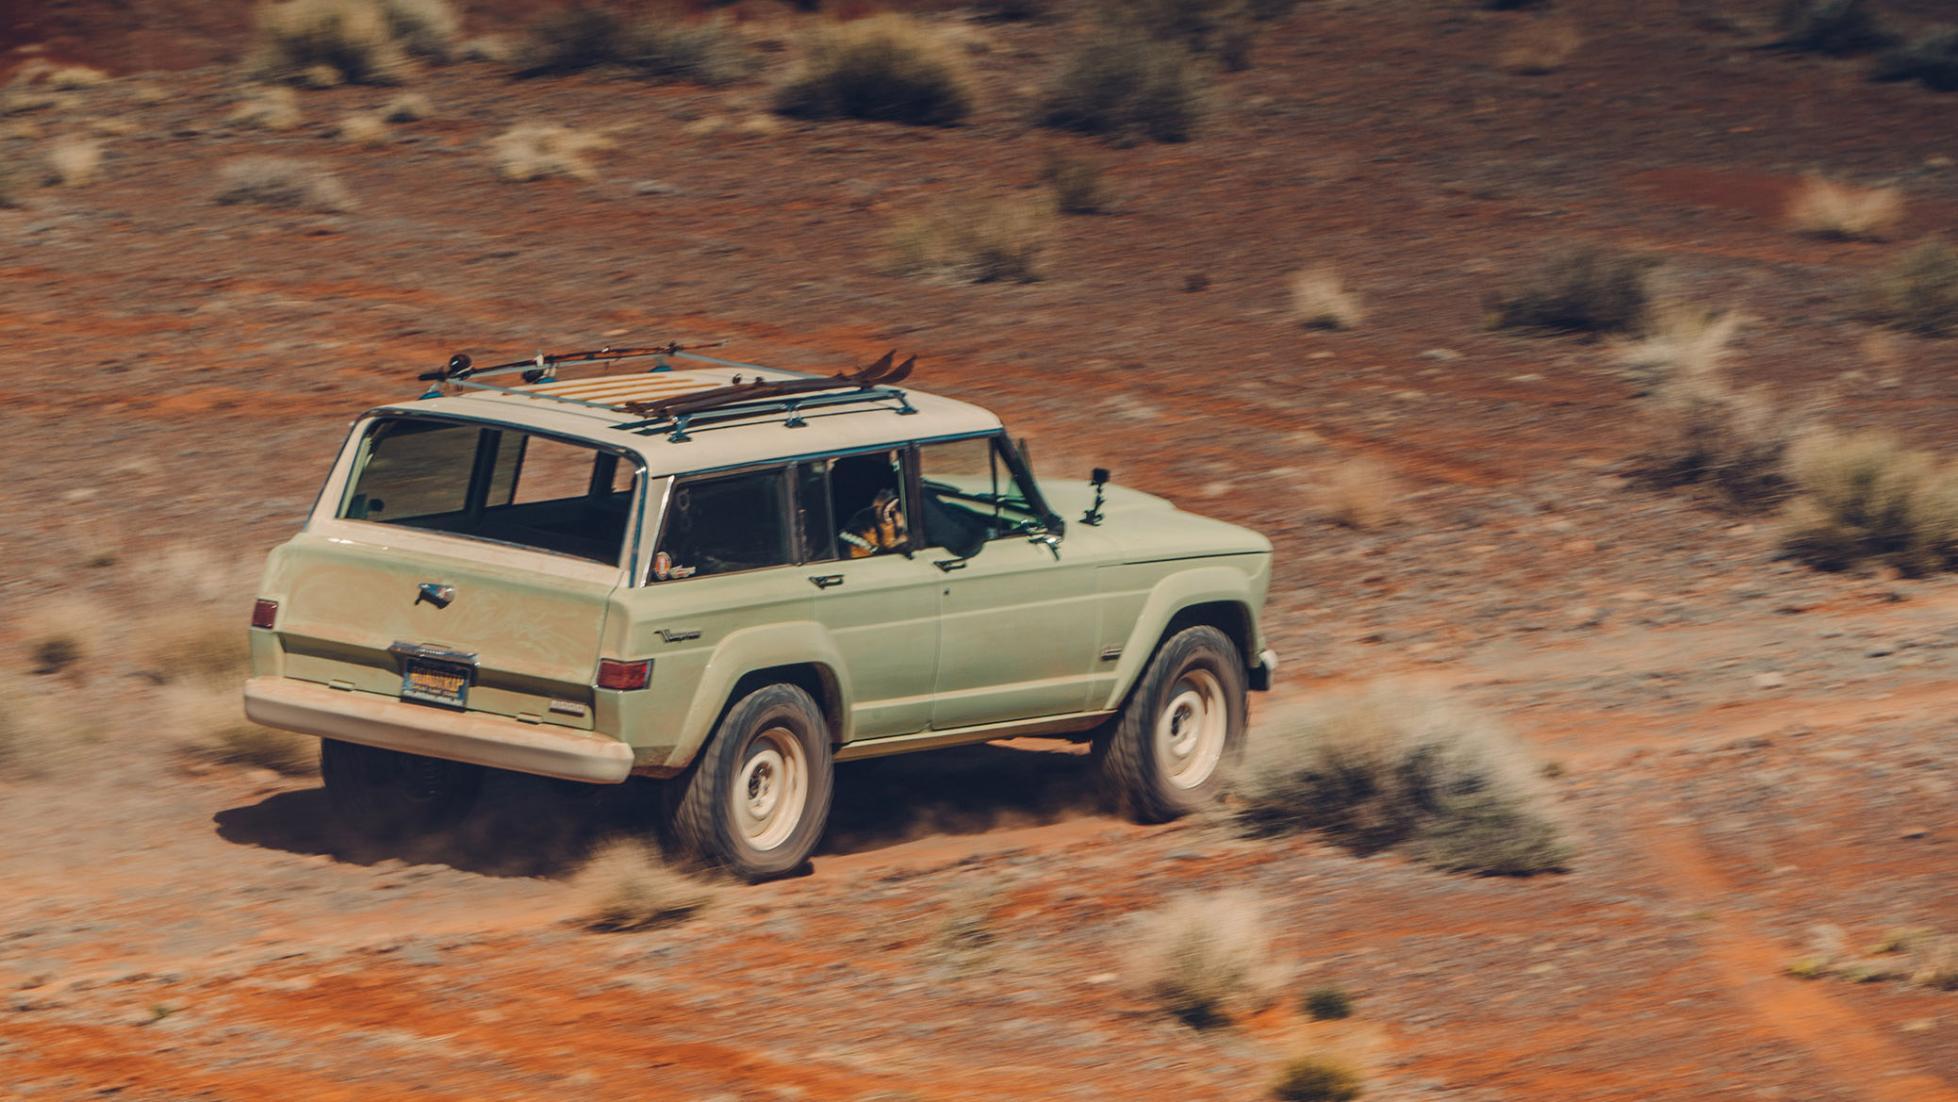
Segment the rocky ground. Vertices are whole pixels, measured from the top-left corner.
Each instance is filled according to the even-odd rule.
[[[34,166],[62,134],[94,134],[106,152],[95,183],[30,189],[23,209],[0,209],[1,644],[16,669],[26,615],[53,600],[87,600],[107,642],[85,671],[32,685],[83,733],[58,769],[0,781],[0,1097],[910,1099],[1260,1097],[1289,1055],[1330,1050],[1362,1066],[1377,1099],[1958,1099],[1958,995],[1904,984],[1784,976],[1821,923],[1863,944],[1898,925],[1958,932],[1957,589],[1950,580],[1821,574],[1777,558],[1772,522],[1637,479],[1640,397],[1601,344],[1496,334],[1483,327],[1483,296],[1557,243],[1604,243],[1656,254],[1677,293],[1746,311],[1734,372],[1824,404],[1827,419],[1945,448],[1958,406],[1958,340],[1871,342],[1849,315],[1855,278],[1958,217],[1952,96],[1863,81],[1855,63],[1773,53],[1694,7],[1603,1],[1569,9],[1585,41],[1562,69],[1522,78],[1492,63],[1526,15],[1440,1],[1306,3],[1259,40],[1250,70],[1223,76],[1196,141],[1118,149],[1027,128],[1027,106],[1075,24],[957,24],[972,42],[983,105],[969,125],[942,131],[853,122],[703,130],[762,111],[802,17],[769,11],[746,24],[769,68],[725,90],[583,76],[516,83],[490,62],[431,69],[412,84],[436,109],[370,148],[331,137],[333,120],[395,94],[358,86],[300,93],[304,125],[277,133],[226,123],[242,87],[227,63],[128,75],[6,118],[5,156]],[[644,827],[639,784],[589,801],[513,778],[457,837],[381,852],[336,833],[314,778],[187,766],[143,672],[157,661],[118,625],[168,613],[173,596],[141,568],[175,546],[252,559],[297,524],[349,419],[460,349],[491,355],[670,338],[726,339],[736,357],[827,370],[896,348],[920,356],[920,384],[999,409],[1053,480],[1107,464],[1122,481],[1267,532],[1278,546],[1269,628],[1287,667],[1253,734],[1314,693],[1395,675],[1444,689],[1504,718],[1556,769],[1556,806],[1580,844],[1570,872],[1519,880],[1442,875],[1391,854],[1360,858],[1317,838],[1246,839],[1224,819],[1142,829],[1086,802],[1085,760],[1047,746],[995,746],[842,767],[833,835],[807,877],[722,892],[701,919],[644,934],[585,933],[572,872],[596,842]],[[944,198],[1032,195],[1051,149],[1100,159],[1119,195],[1113,214],[1059,219],[1043,282],[972,286],[892,274],[882,244],[893,218]],[[1274,930],[1287,996],[1218,1030],[1166,1018],[1127,984],[1132,917],[1184,892],[1251,891]],[[1901,187],[1909,215],[1891,243],[1821,242],[1788,234],[1778,212],[1805,170]],[[359,206],[330,216],[214,203],[219,166],[258,153],[302,158],[338,175]],[[619,142],[593,181],[501,182],[489,139],[524,119],[606,129]],[[1368,310],[1352,332],[1302,331],[1287,313],[1287,275],[1307,263],[1335,264]],[[1357,456],[1390,468],[1392,519],[1359,531],[1326,520],[1323,485]],[[1330,982],[1355,994],[1355,1018],[1313,1022],[1295,993]]]

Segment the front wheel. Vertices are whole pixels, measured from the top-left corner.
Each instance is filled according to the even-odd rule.
[[[321,771],[328,798],[341,820],[369,838],[392,839],[430,833],[454,826],[474,806],[486,772],[482,767],[324,738],[321,744]]]
[[[1242,753],[1247,715],[1245,670],[1241,655],[1230,639],[1214,627],[1202,626],[1182,630],[1162,646],[1142,676],[1114,725],[1097,748],[1102,782],[1111,799],[1128,815],[1140,822],[1163,822],[1188,814],[1216,801],[1222,791],[1230,768]]]
[[[827,724],[819,707],[806,691],[792,685],[775,683],[752,692],[733,704],[701,752],[678,794],[672,822],[675,839],[691,854],[753,882],[779,876],[799,868],[814,849],[826,824],[834,782]]]

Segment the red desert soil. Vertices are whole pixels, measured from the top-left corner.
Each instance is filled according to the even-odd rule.
[[[91,131],[105,143],[100,180],[80,188],[29,187],[24,208],[0,210],[0,652],[22,677],[25,616],[55,600],[86,600],[99,651],[76,672],[28,681],[75,733],[40,773],[0,778],[0,1098],[1254,1099],[1292,1054],[1330,1050],[1365,1068],[1371,1099],[1779,1099],[1818,1102],[1958,1100],[1958,994],[1893,982],[1800,981],[1782,973],[1824,923],[1860,947],[1893,926],[1958,932],[1958,591],[1950,580],[1820,574],[1776,558],[1772,522],[1636,479],[1640,397],[1601,344],[1487,331],[1484,296],[1554,246],[1590,242],[1655,254],[1674,293],[1749,313],[1733,364],[1743,381],[1826,398],[1826,417],[1947,449],[1958,404],[1958,341],[1895,338],[1877,350],[1853,316],[1856,279],[1958,212],[1952,96],[1862,80],[1859,64],[1763,51],[1684,6],[1604,0],[1571,9],[1585,44],[1554,74],[1513,77],[1493,62],[1520,20],[1453,0],[1325,0],[1267,27],[1247,71],[1221,75],[1196,141],[1122,148],[1026,129],[1030,101],[1081,22],[963,23],[985,94],[965,127],[786,122],[776,134],[687,126],[762,111],[804,14],[744,4],[741,17],[768,62],[758,79],[721,90],[585,76],[515,83],[493,63],[434,68],[413,81],[436,111],[372,149],[331,138],[331,122],[395,94],[358,86],[300,93],[305,125],[277,134],[232,126],[242,5],[140,5],[120,35],[106,4],[12,5],[10,26],[121,78],[5,119],[4,156],[36,175],[52,138]],[[1569,873],[1518,880],[1442,875],[1391,854],[1361,858],[1317,838],[1247,839],[1223,819],[1140,828],[1091,804],[1085,759],[1044,744],[992,746],[843,767],[832,832],[808,877],[724,892],[702,918],[645,934],[585,933],[570,875],[599,840],[645,829],[643,784],[585,799],[512,776],[457,836],[380,850],[339,834],[314,777],[189,765],[149,638],[206,593],[151,567],[188,545],[228,573],[223,607],[242,621],[256,559],[297,525],[350,418],[448,357],[673,339],[725,339],[734,357],[828,370],[897,349],[920,357],[920,386],[988,404],[1028,437],[1045,478],[1071,480],[1104,463],[1124,482],[1267,532],[1278,548],[1268,627],[1287,664],[1252,733],[1278,731],[1296,700],[1390,675],[1437,685],[1507,719],[1559,773],[1552,785],[1579,849]],[[1280,1004],[1208,1032],[1167,1019],[1127,985],[1131,917],[1179,894],[1232,888],[1262,899],[1290,983]],[[1118,196],[1114,214],[1060,219],[1042,283],[974,287],[889,272],[882,242],[893,217],[947,198],[1034,196],[1048,150],[1099,159]],[[1839,245],[1791,237],[1778,218],[1785,189],[1812,170],[1903,189],[1912,212],[1898,243]],[[521,119],[607,129],[618,142],[594,181],[500,182],[487,142]],[[214,204],[217,167],[259,153],[330,167],[360,203],[345,215]],[[1364,455],[1401,480],[1398,515],[1373,531],[1329,524],[1319,487],[1339,464]],[[1369,313],[1351,333],[1302,331],[1287,314],[1288,274],[1332,263]],[[1311,1022],[1297,993],[1333,983],[1355,995],[1355,1019]],[[507,27],[522,5],[469,9],[471,32]]]

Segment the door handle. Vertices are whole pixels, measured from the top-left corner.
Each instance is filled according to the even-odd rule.
[[[934,565],[944,572],[950,572],[965,569],[967,565],[967,559],[949,559],[935,560]]]
[[[809,575],[809,580],[819,588],[824,589],[843,584],[844,576],[840,574],[831,574],[827,575]]]

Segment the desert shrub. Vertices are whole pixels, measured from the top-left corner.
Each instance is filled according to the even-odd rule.
[[[101,163],[103,152],[101,142],[68,135],[52,143],[47,154],[48,182],[65,187],[78,187],[94,182]]]
[[[1779,399],[1765,387],[1737,388],[1718,370],[1690,370],[1659,384],[1643,414],[1649,441],[1641,457],[1646,472],[1661,485],[1703,484],[1720,494],[1729,505],[1741,509],[1760,507],[1781,498],[1787,484],[1785,465],[1791,447],[1809,425],[1808,410]]]
[[[1289,283],[1292,313],[1295,320],[1305,328],[1340,330],[1355,328],[1364,318],[1364,312],[1355,296],[1345,288],[1337,272],[1329,265],[1323,264],[1296,271]]]
[[[391,34],[409,54],[445,63],[454,55],[462,23],[448,0],[381,0],[381,6]]]
[[[1806,436],[1790,450],[1788,469],[1795,493],[1782,518],[1783,545],[1795,556],[1824,569],[1839,569],[1871,560],[1910,574],[1923,574],[1958,564],[1958,469],[1881,432],[1845,434],[1818,432]]]
[[[1381,462],[1365,456],[1358,456],[1338,462],[1314,491],[1319,511],[1327,520],[1344,527],[1363,530],[1377,528],[1393,520],[1399,511],[1403,489],[1391,469]]]
[[[1520,75],[1544,75],[1555,71],[1568,62],[1582,44],[1582,35],[1574,24],[1560,19],[1534,20],[1518,28],[1509,35],[1498,57],[1498,64],[1505,71]]]
[[[1867,280],[1863,289],[1865,315],[1894,327],[1930,336],[1940,336],[1958,330],[1958,249],[1938,240],[1929,240],[1911,249]]]
[[[1202,81],[1186,53],[1175,45],[1154,41],[1140,35],[1111,33],[1090,39],[1071,52],[1042,98],[1037,120],[1046,127],[1109,136],[1126,142],[1141,137],[1168,142],[1189,140],[1202,111]]]
[[[1746,319],[1737,312],[1716,310],[1681,300],[1669,300],[1651,308],[1642,336],[1616,345],[1614,355],[1632,379],[1650,388],[1687,375],[1711,373],[1720,369],[1735,336]]]
[[[288,81],[301,80],[309,69],[324,66],[351,83],[390,84],[404,80],[408,68],[407,47],[398,38],[387,6],[375,0],[282,0],[259,8],[256,43],[250,68],[266,78]]]
[[[523,63],[519,76],[557,75],[599,68],[614,68],[643,78],[660,81],[690,81],[710,85],[730,84],[748,74],[755,64],[751,55],[722,19],[689,19],[677,10],[632,21],[605,8],[574,6],[548,13],[532,24],[526,46],[519,52]]]
[[[1308,1056],[1294,1059],[1286,1064],[1272,1090],[1272,1096],[1280,1102],[1350,1102],[1363,1094],[1363,1083],[1358,1073],[1344,1064],[1321,1057]]]
[[[597,171],[588,158],[590,154],[611,149],[616,143],[605,135],[555,124],[526,123],[513,126],[492,140],[493,159],[500,174],[507,180],[521,182],[561,176],[589,181],[597,179]]]
[[[1371,691],[1328,698],[1301,712],[1290,725],[1271,731],[1251,749],[1259,760],[1251,770],[1241,812],[1246,827],[1263,834],[1305,828],[1322,830],[1363,854],[1403,845],[1419,860],[1450,871],[1521,875],[1563,868],[1571,853],[1558,827],[1544,810],[1548,798],[1523,746],[1499,724],[1444,698],[1377,686]]]
[[[230,607],[208,608],[196,607],[155,615],[140,624],[137,634],[144,672],[154,680],[165,683],[192,680],[237,683],[243,680],[249,666],[250,650],[243,614]]]
[[[319,752],[318,738],[257,725],[244,716],[238,684],[230,681],[193,679],[167,685],[161,691],[161,716],[187,752],[198,758],[220,765],[263,768],[288,776],[308,775],[316,770]]]
[[[1944,27],[1926,33],[1883,54],[1872,73],[1874,79],[1889,81],[1916,80],[1932,90],[1945,92],[1958,91],[1958,27]]]
[[[974,86],[959,59],[937,34],[913,18],[888,13],[838,26],[818,28],[806,41],[799,69],[776,93],[775,108],[785,115],[808,118],[847,117],[921,125],[954,125],[974,108]]]
[[[1842,56],[1880,47],[1890,42],[1892,38],[1882,28],[1873,3],[1868,0],[1785,0],[1777,16],[1778,44],[1788,49]]]
[[[393,97],[380,109],[379,118],[390,123],[407,123],[423,120],[433,114],[433,105],[425,95],[413,92],[407,92]]]
[[[1230,891],[1208,896],[1185,895],[1137,919],[1130,948],[1131,980],[1135,987],[1177,1018],[1198,1029],[1220,1024],[1236,1013],[1256,1008],[1267,1002],[1284,975],[1272,960],[1272,947],[1261,903],[1247,893]]]
[[[1835,240],[1881,240],[1895,230],[1904,216],[1904,202],[1901,194],[1896,188],[1863,188],[1835,182],[1811,173],[1791,196],[1786,215],[1789,226],[1799,233]]]
[[[1227,68],[1235,70],[1248,67],[1251,42],[1255,34],[1254,15],[1246,0],[1102,0],[1102,18],[1107,27],[1138,32],[1158,41],[1173,43],[1195,54],[1214,57]]]
[[[357,113],[344,116],[336,125],[335,134],[342,139],[356,144],[372,146],[384,144],[388,138],[389,128],[385,120],[378,115],[366,113]]]
[[[1054,196],[1056,208],[1064,214],[1093,214],[1108,213],[1112,200],[1104,180],[1102,167],[1094,161],[1052,152],[1044,163],[1042,177]]]
[[[1926,935],[1915,939],[1908,948],[1910,959],[1907,979],[1917,985],[1945,991],[1958,990],[1958,937]]]
[[[1328,986],[1316,988],[1309,992],[1304,1001],[1305,1010],[1314,1020],[1341,1020],[1350,1017],[1353,1009],[1351,996],[1341,988]]]
[[[710,905],[713,892],[705,885],[664,863],[656,852],[642,842],[614,841],[601,848],[573,878],[573,888],[586,899],[579,921],[589,929],[610,933],[649,929],[681,923]]]
[[[984,203],[956,203],[898,219],[890,239],[896,269],[905,273],[946,275],[971,282],[1038,282],[1043,276],[1042,259],[1051,235],[1051,211],[1042,204],[1013,200]]]
[[[236,125],[260,127],[276,131],[290,130],[300,125],[303,120],[296,93],[290,88],[276,86],[254,90],[229,113],[227,121]]]
[[[1055,13],[1056,7],[1054,0],[980,0],[976,7],[981,19],[998,22],[1033,21],[1050,19]]]
[[[336,175],[319,165],[290,158],[252,155],[229,162],[219,170],[219,188],[214,198],[221,204],[253,204],[273,207],[303,209],[324,213],[343,213],[355,209],[357,204]]]
[[[1490,303],[1491,324],[1496,328],[1517,328],[1556,332],[1636,332],[1643,326],[1649,294],[1648,275],[1656,263],[1648,258],[1620,254],[1593,247],[1580,247],[1553,254],[1529,277],[1495,296]]]
[[[52,597],[29,606],[20,616],[18,626],[21,649],[29,672],[41,676],[75,672],[98,654],[100,634],[110,618],[102,606],[87,597],[65,595]]]

